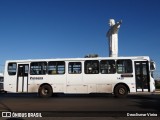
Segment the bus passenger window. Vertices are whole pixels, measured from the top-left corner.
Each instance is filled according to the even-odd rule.
[[[115,60],[102,60],[100,63],[100,72],[103,74],[114,74],[116,71],[115,64]]]
[[[0,77],[0,82],[3,82],[4,80],[4,78],[2,77]]]
[[[86,60],[85,63],[85,74],[99,74],[99,61],[97,60]]]
[[[11,75],[16,75],[17,65],[16,63],[9,63],[8,66],[8,74]]]
[[[81,72],[81,62],[69,62],[68,69],[68,73],[71,74],[80,74]]]
[[[48,62],[48,73],[49,75],[60,74],[65,74],[65,62],[63,61],[52,61]]]
[[[133,72],[132,67],[132,61],[130,60],[117,60],[117,73],[132,73]]]
[[[46,69],[47,71],[46,67],[47,69],[47,63],[45,62],[32,62],[30,68],[30,74],[33,75],[42,75],[46,74]]]

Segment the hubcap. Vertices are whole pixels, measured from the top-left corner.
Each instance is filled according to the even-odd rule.
[[[120,88],[119,91],[119,93],[122,94],[120,95],[125,94],[125,89],[124,88]]]
[[[42,91],[42,93],[43,95],[47,95],[48,93],[48,89],[44,88]]]

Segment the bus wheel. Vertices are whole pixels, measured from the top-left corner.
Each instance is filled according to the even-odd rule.
[[[118,85],[118,87],[117,85],[114,91],[114,95],[117,97],[126,97],[128,93],[128,91],[126,87],[127,86],[122,85]]]
[[[39,91],[40,92],[38,92],[40,97],[51,97],[53,93],[51,86],[47,85],[42,85],[41,87],[40,85]]]

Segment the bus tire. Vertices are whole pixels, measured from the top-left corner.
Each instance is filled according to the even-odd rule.
[[[122,97],[126,97],[128,94],[128,90],[126,86],[121,84],[117,86],[116,86],[114,90],[114,93],[115,97],[122,98]]]
[[[40,87],[38,93],[40,97],[46,97],[44,98],[51,97],[53,93],[52,89],[50,85],[43,85],[41,86]]]

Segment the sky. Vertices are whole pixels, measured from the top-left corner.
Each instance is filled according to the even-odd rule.
[[[159,39],[160,31],[160,0],[0,0],[0,71],[3,71],[5,62],[6,60],[17,59],[30,59],[53,58],[79,58],[83,57],[88,54],[95,53],[102,57],[109,57],[108,44],[108,40],[106,37],[106,33],[109,29],[108,21],[111,18],[115,19],[116,22],[123,20],[118,34],[119,48],[119,56],[150,56],[156,63],[157,69],[155,72],[155,77],[160,77],[160,37]]]

